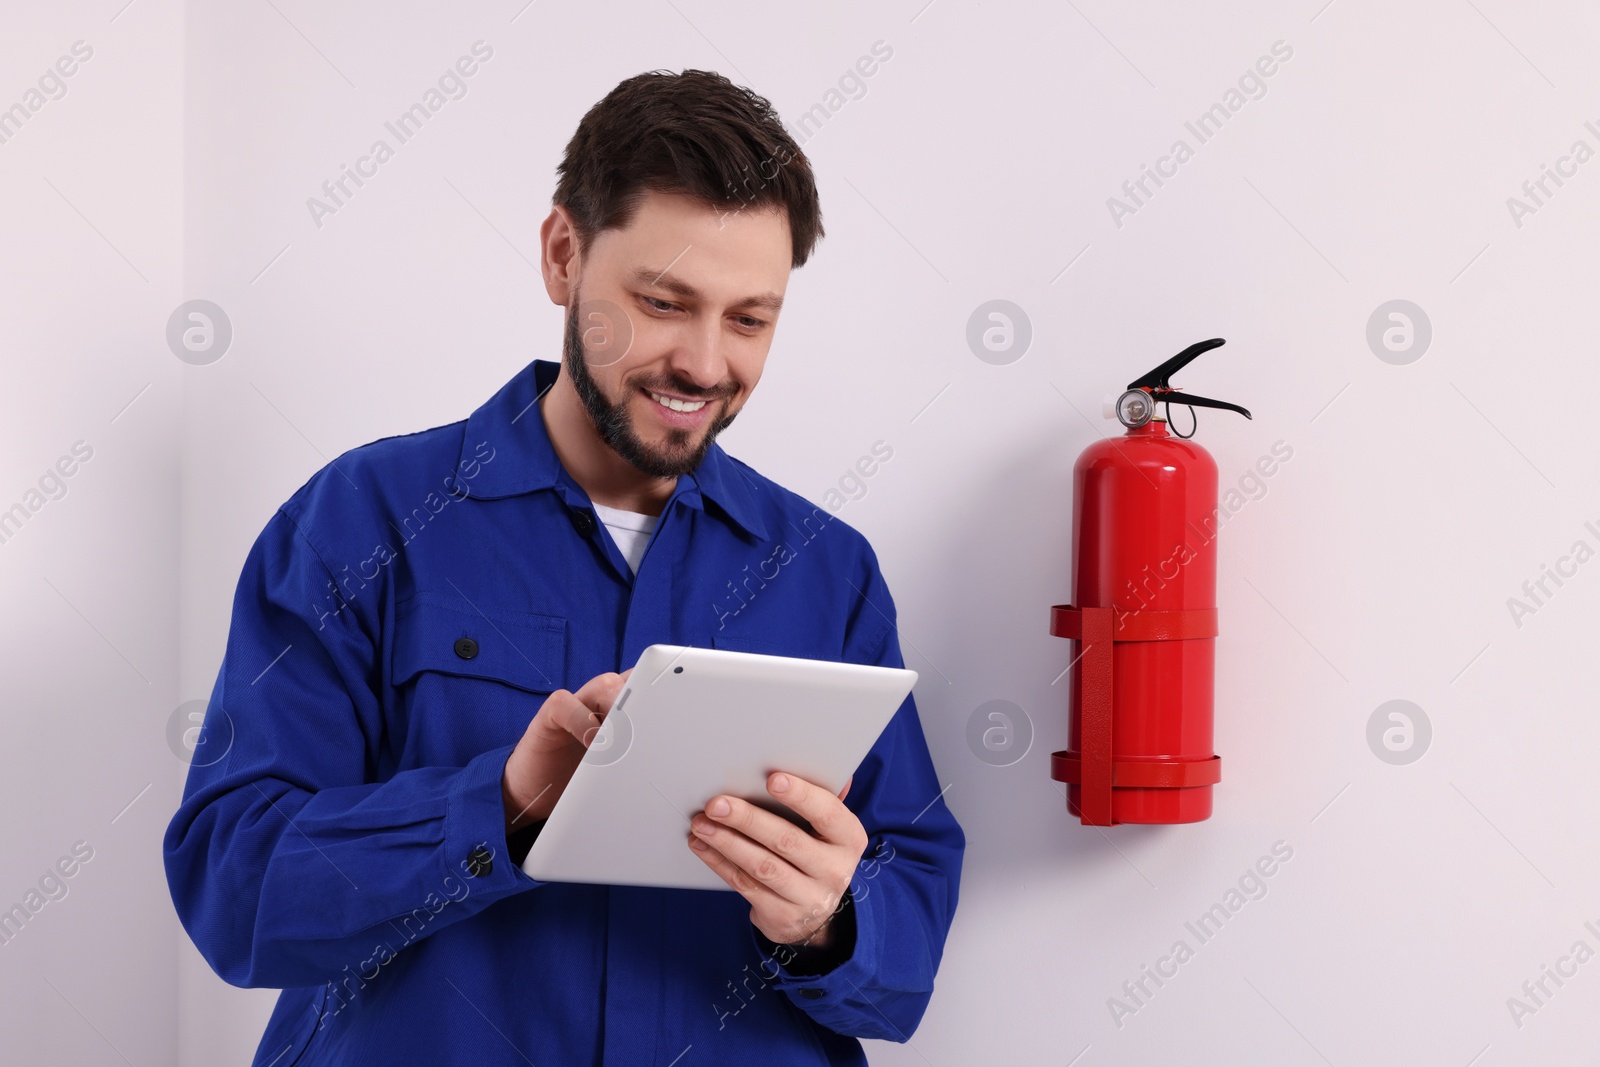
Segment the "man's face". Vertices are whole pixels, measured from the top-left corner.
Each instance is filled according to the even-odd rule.
[[[563,349],[565,368],[604,442],[635,467],[652,477],[674,477],[696,468],[718,434],[732,423],[761,376],[790,272],[792,244],[783,210],[744,211],[720,210],[680,195],[650,191],[644,195],[628,228],[598,233],[582,258],[568,307]],[[651,394],[673,398],[674,410]]]

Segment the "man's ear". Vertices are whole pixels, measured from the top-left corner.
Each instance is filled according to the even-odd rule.
[[[565,207],[556,204],[541,226],[541,270],[548,295],[554,304],[565,307],[569,304],[572,290],[579,276],[581,263],[577,232]]]

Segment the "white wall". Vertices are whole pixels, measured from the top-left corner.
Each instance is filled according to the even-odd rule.
[[[176,1053],[178,927],[161,870],[160,837],[179,794],[181,766],[165,742],[166,722],[177,701],[182,373],[160,340],[163,321],[183,290],[182,25],[180,5],[150,0],[135,6],[7,4],[0,41],[0,109],[22,108],[0,121],[0,353],[0,512],[22,505],[0,529],[0,672],[6,688],[0,712],[4,756],[0,784],[0,912],[21,905],[25,917],[0,928],[0,1057],[8,1063],[171,1063]]]
[[[1600,951],[1593,757],[1600,734],[1590,678],[1600,563],[1588,563],[1517,625],[1506,600],[1600,525],[1591,407],[1598,163],[1585,165],[1520,220],[1506,201],[1581,140],[1600,151],[1591,49],[1600,17],[1581,4],[1236,2],[1183,5],[903,2],[762,6],[700,0],[615,4],[142,3],[117,15],[8,10],[0,104],[81,37],[96,54],[0,153],[6,366],[0,506],[10,506],[80,437],[95,456],[0,552],[6,630],[7,822],[0,901],[9,905],[80,838],[96,855],[0,954],[0,1017],[33,1061],[244,1063],[274,994],[230,989],[209,973],[174,921],[159,867],[159,838],[182,782],[165,734],[174,707],[210,693],[243,553],[277,505],[327,459],[362,442],[461,418],[532,357],[557,358],[560,317],[539,286],[537,240],[561,150],[583,112],[622,78],[657,67],[717,69],[768,97],[793,124],[881,39],[894,55],[803,144],[817,171],[828,235],[798,274],[762,385],[724,445],[816,501],[881,439],[895,454],[839,514],[871,537],[894,589],[927,736],[969,842],[962,895],[932,1007],[909,1047],[873,1043],[874,1064],[1549,1064],[1592,1052],[1600,963],[1584,965],[1517,1023],[1506,1003],[1581,940]],[[1224,336],[1177,384],[1250,407],[1256,419],[1203,413],[1198,434],[1232,485],[1280,440],[1294,453],[1227,523],[1220,541],[1216,816],[1199,826],[1090,829],[1068,817],[1048,757],[1065,744],[1068,643],[1048,634],[1048,606],[1070,600],[1071,465],[1084,446],[1119,427],[1101,418],[1101,399],[1189,342]],[[456,99],[320,227],[305,203],[479,38],[495,52]],[[195,297],[220,304],[235,330],[229,352],[210,366],[183,365],[163,345],[167,314]],[[968,316],[994,298],[1025,309],[1033,341],[1016,362],[992,366],[967,347]],[[1393,698],[1421,706],[1433,731],[1422,759],[1392,766],[1368,748],[1368,719]],[[968,748],[968,719],[993,699],[1016,703],[1033,737],[1021,759],[996,768]],[[1368,346],[1368,318],[1395,298],[1423,308],[1433,337],[1421,359],[1395,366]],[[1293,857],[1204,945],[1185,929],[1281,840]],[[1279,41],[1293,53],[1206,144],[1185,129]],[[1116,220],[1106,201],[1183,138],[1195,153],[1135,211]],[[1182,938],[1195,954],[1139,1005],[1121,991]]]

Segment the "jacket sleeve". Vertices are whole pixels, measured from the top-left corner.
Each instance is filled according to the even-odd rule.
[[[816,1022],[842,1035],[907,1042],[916,1029],[930,1001],[936,973],[957,904],[965,835],[943,798],[912,695],[908,695],[854,775],[845,803],[864,824],[869,841],[834,924],[846,943],[819,951],[776,946],[751,924],[752,935],[762,955],[762,973]],[[892,601],[869,548],[870,572],[858,587],[863,596],[846,636],[845,660],[903,668]]]
[[[205,959],[223,979],[237,986],[293,987],[322,984],[369,958],[380,945],[399,947],[467,918],[510,894],[545,884],[526,876],[508,854],[500,780],[511,746],[485,752],[463,766],[406,769],[381,782],[372,780],[378,747],[384,738],[380,694],[386,684],[375,607],[375,586],[346,602],[321,558],[286,511],[279,510],[249,551],[236,591],[224,658],[208,704],[180,804],[163,839],[165,872],[179,919]]]

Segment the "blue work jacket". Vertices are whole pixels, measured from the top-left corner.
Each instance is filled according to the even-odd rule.
[[[956,903],[965,836],[945,802],[910,695],[857,769],[845,801],[870,835],[828,950],[786,955],[750,922],[751,904],[736,892],[539,882],[519,869],[528,844],[507,835],[500,780],[507,758],[547,695],[632,666],[645,646],[660,642],[902,667],[893,602],[869,543],[857,530],[712,446],[694,473],[679,476],[635,575],[552,448],[536,398],[556,380],[559,363],[535,359],[465,420],[356,447],[319,470],[273,515],[250,549],[236,590],[228,639],[180,804],[163,841],[167,881],[182,924],[210,966],[232,985],[283,989],[258,1048],[255,1065],[472,1063],[524,1067],[866,1064],[858,1037],[907,1041],[925,1012]]]

